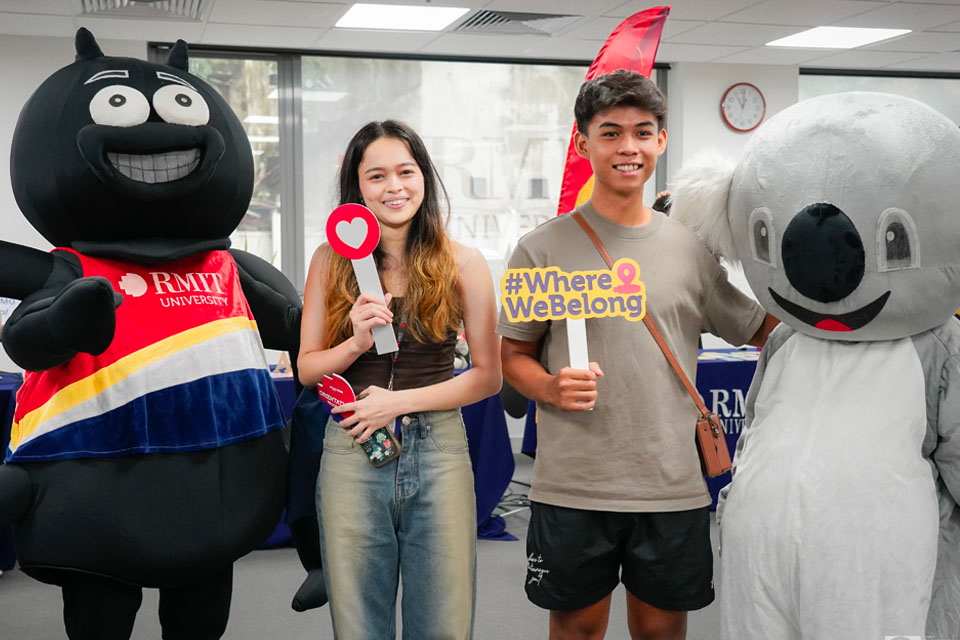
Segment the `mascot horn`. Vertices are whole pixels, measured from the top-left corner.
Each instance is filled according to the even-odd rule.
[[[43,82],[24,107],[14,132],[11,166],[14,193],[24,216],[55,248],[50,254],[0,241],[0,295],[23,300],[3,330],[3,346],[14,361],[28,371],[20,391],[5,464],[0,467],[0,530],[15,523],[19,565],[32,577],[62,587],[66,632],[72,640],[129,638],[144,587],[160,588],[160,616],[164,638],[220,638],[227,624],[232,586],[232,562],[264,541],[278,521],[283,503],[286,461],[280,409],[261,345],[298,352],[300,304],[296,289],[266,262],[240,251],[228,251],[230,235],[245,214],[254,185],[251,148],[239,121],[216,91],[187,71],[187,45],[179,40],[165,65],[104,56],[92,35],[83,28],[76,35],[77,60]]]
[[[916,100],[878,93],[845,93],[806,100],[782,111],[757,131],[736,163],[707,158],[686,167],[673,188],[673,214],[694,228],[717,253],[742,262],[745,276],[761,304],[783,322],[765,345],[747,400],[747,425],[737,447],[732,483],[724,490],[721,507],[721,637],[728,640],[915,637],[958,638],[960,634],[960,325],[952,315],[960,305],[960,137],[956,123]]]

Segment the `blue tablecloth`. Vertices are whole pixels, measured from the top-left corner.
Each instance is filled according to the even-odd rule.
[[[482,539],[493,539],[516,540],[513,536],[506,532],[503,517],[491,515],[510,483],[515,467],[503,405],[499,393],[473,404],[464,406],[461,410],[465,424],[474,474],[478,529],[478,537]]]
[[[729,449],[732,457],[743,426],[745,397],[751,383],[759,354],[758,350],[718,349],[719,350],[701,350],[698,362],[696,381],[696,386],[708,409],[718,414],[722,421]],[[528,409],[521,451],[530,455],[535,455],[537,440],[535,403],[531,402]],[[706,480],[712,499],[711,510],[716,508],[719,491],[730,482],[730,473]],[[691,435],[694,428],[691,423]]]
[[[9,441],[10,430],[12,423],[15,404],[15,395],[22,383],[22,375],[18,373],[12,373],[0,372],[0,424],[0,455],[5,454]],[[12,530],[0,531],[0,572],[12,569],[16,560]]]
[[[746,395],[754,374],[759,351],[727,349],[702,351],[698,363],[696,386],[708,409],[718,414],[722,421],[729,450],[732,458],[744,424],[745,416],[744,408]],[[707,478],[706,482],[712,498],[711,510],[716,510],[719,491],[730,482],[731,474],[726,473],[715,478]]]

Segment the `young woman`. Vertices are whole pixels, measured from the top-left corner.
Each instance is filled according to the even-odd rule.
[[[472,472],[460,407],[498,392],[501,382],[494,290],[487,266],[480,252],[451,241],[445,233],[439,200],[447,196],[420,137],[406,125],[393,121],[367,123],[353,136],[346,150],[339,177],[339,203],[362,203],[375,213],[382,231],[375,257],[387,304],[360,293],[350,263],[323,243],[313,255],[306,286],[298,373],[304,385],[318,384],[324,374],[341,373],[361,398],[334,411],[355,413],[338,424],[331,419],[325,424],[324,449],[317,489],[322,551],[335,635],[342,640],[392,638],[395,634],[395,607],[399,576],[403,576],[403,638],[471,638],[474,614],[476,514]],[[395,431],[403,448],[398,460],[374,468],[359,444],[385,425]],[[454,346],[461,320],[471,349],[472,369],[453,377]],[[399,344],[399,352],[377,356],[372,329],[392,322]]]

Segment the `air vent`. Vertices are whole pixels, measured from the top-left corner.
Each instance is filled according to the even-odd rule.
[[[453,31],[480,34],[488,33],[495,34],[527,34],[551,36],[566,27],[580,20],[583,16],[573,15],[481,10],[455,28]]]
[[[76,0],[80,6],[80,15],[90,15],[100,17],[124,17],[138,19],[178,19],[199,21],[203,12],[209,8],[214,0]]]

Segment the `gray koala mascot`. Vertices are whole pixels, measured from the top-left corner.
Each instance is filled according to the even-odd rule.
[[[886,94],[858,92],[823,96],[800,102],[776,115],[755,133],[738,162],[705,157],[684,168],[673,189],[673,215],[694,228],[714,253],[740,263],[759,302],[782,322],[763,349],[747,401],[747,423],[735,453],[733,479],[721,497],[721,638],[728,640],[880,639],[892,637],[960,639],[960,350],[960,323],[953,317],[960,304],[960,131],[954,122],[919,101]]]

